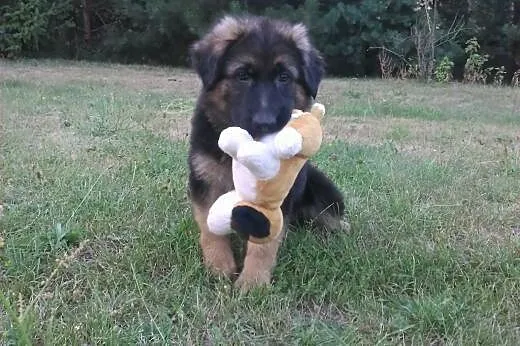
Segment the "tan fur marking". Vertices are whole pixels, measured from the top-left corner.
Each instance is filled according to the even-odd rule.
[[[192,211],[196,222],[200,230],[200,244],[203,254],[204,265],[215,274],[230,277],[237,273],[236,266],[229,238],[225,236],[218,236],[208,231],[207,223],[208,207],[200,206],[193,202],[192,207]]]
[[[219,54],[225,49],[229,42],[234,41],[240,37],[241,35],[245,33],[247,26],[241,21],[235,18],[228,16],[226,16],[216,25],[211,33],[211,43],[214,49],[213,48],[214,53]]]
[[[289,29],[284,32],[287,38],[291,40],[296,44],[297,48],[304,52],[310,52],[312,49],[311,45],[306,28],[303,24],[299,23],[299,24],[294,25]]]
[[[212,52],[217,55],[221,55],[230,42],[237,40],[241,36],[255,29],[256,25],[255,22],[246,18],[237,18],[229,16],[226,16],[219,21],[214,27],[198,44],[199,45],[196,49],[202,46],[210,47]]]
[[[233,189],[232,177],[230,175],[229,167],[220,162],[216,161],[212,158],[203,154],[196,154],[192,159],[192,161],[195,173],[199,178],[209,182],[218,189],[215,193],[224,193]],[[219,195],[213,197],[211,193],[207,201],[209,205],[214,202]]]
[[[238,287],[243,291],[247,291],[255,287],[265,285],[269,285],[271,280],[272,271],[276,263],[277,255],[284,233],[284,228],[280,233],[277,238],[267,243],[261,244],[257,244],[250,242],[247,243],[247,251],[245,256],[243,269],[235,284]]]
[[[218,113],[220,114],[224,113],[227,117],[227,107],[228,109],[227,99],[229,96],[230,90],[229,83],[225,80],[218,82],[214,90],[207,94],[207,111],[211,114]]]
[[[295,108],[298,109],[304,110],[308,110],[309,107],[311,103],[311,100],[302,85],[296,84],[295,97]]]
[[[254,66],[257,62],[255,57],[251,56],[238,56],[232,61],[227,62],[226,71],[226,75],[230,76],[235,74],[236,73],[238,69],[243,68],[249,65]]]
[[[284,54],[284,55],[277,56],[274,60],[274,65],[280,64],[290,71],[294,78],[298,78],[298,70],[296,66],[297,65],[293,58],[289,55]]]
[[[215,130],[222,130],[226,127],[230,126],[229,105],[229,98],[233,89],[230,86],[230,81],[224,79],[217,83],[217,84],[213,90],[207,94],[204,107],[209,120],[214,126]]]

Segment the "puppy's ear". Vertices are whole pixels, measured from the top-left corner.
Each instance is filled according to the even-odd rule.
[[[288,30],[291,40],[293,41],[300,52],[302,60],[302,80],[307,92],[314,98],[315,98],[324,73],[325,65],[324,61],[317,50],[314,47],[310,41],[307,29],[303,24],[299,23],[300,24],[293,25],[290,30]]]
[[[207,91],[211,90],[219,79],[221,70],[221,56],[213,53],[209,46],[201,44],[201,42],[198,42],[193,45],[190,52],[192,65],[195,70],[201,79],[204,89]]]
[[[229,47],[243,35],[245,34],[248,27],[247,18],[239,18],[227,16],[216,23],[210,31],[200,40],[193,45],[190,51],[192,64],[202,81],[205,90],[211,90],[221,77],[223,67],[223,63],[222,59]]]
[[[312,50],[303,53],[303,75],[306,89],[309,94],[314,98],[316,97],[318,89],[324,73],[324,69],[325,65],[323,59],[315,49],[310,49]]]

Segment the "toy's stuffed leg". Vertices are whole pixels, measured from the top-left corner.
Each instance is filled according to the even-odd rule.
[[[231,228],[250,241],[257,243],[264,243],[273,240],[281,233],[283,225],[283,216],[280,208],[274,209],[267,209],[245,202],[241,202],[233,208],[231,215]]]
[[[208,214],[207,223],[209,231],[215,234],[219,235],[223,235],[228,234],[232,232],[231,225],[231,216],[233,208],[238,202],[240,199],[237,194],[235,190],[233,190],[220,196],[214,203],[210,208]]]

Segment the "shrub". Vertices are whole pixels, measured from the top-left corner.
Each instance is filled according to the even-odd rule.
[[[504,65],[499,68],[500,67],[489,67],[485,69],[485,73],[486,77],[493,76],[492,81],[493,79],[493,85],[496,86],[502,86],[503,84],[506,73]]]
[[[466,41],[465,53],[469,55],[466,61],[464,69],[464,81],[472,83],[485,83],[487,78],[487,74],[483,67],[486,62],[488,61],[489,57],[487,54],[482,55],[480,52],[480,45],[475,37],[474,37]]]
[[[434,75],[436,81],[445,83],[451,81],[453,78],[452,70],[453,72],[454,63],[449,57],[445,56],[442,59],[435,69],[434,74]]]
[[[511,85],[514,87],[520,87],[520,68],[513,73],[513,76],[511,81]]]
[[[27,0],[25,1],[19,1],[0,7],[0,55],[7,57],[16,57],[25,52],[38,52],[43,45],[50,42],[55,42],[57,38],[61,37],[71,28],[75,27],[75,24],[71,18],[70,13],[72,6],[72,0],[63,0],[58,2],[43,0]]]

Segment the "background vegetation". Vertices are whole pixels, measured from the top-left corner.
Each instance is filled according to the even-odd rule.
[[[465,49],[467,40],[474,38],[479,42],[482,56],[489,55],[482,67],[487,70],[485,81],[492,82],[497,71],[501,69],[502,81],[509,83],[515,71],[520,68],[520,0],[342,0],[292,0],[288,1],[260,0],[225,1],[221,0],[57,0],[4,0],[0,10],[0,54],[7,57],[31,56],[105,60],[123,62],[164,64],[176,66],[187,65],[187,47],[218,17],[224,13],[244,13],[266,14],[306,23],[317,45],[327,58],[329,72],[336,75],[355,76],[392,75],[430,79],[435,68],[445,56],[453,63],[452,75],[462,80],[468,53]]]

